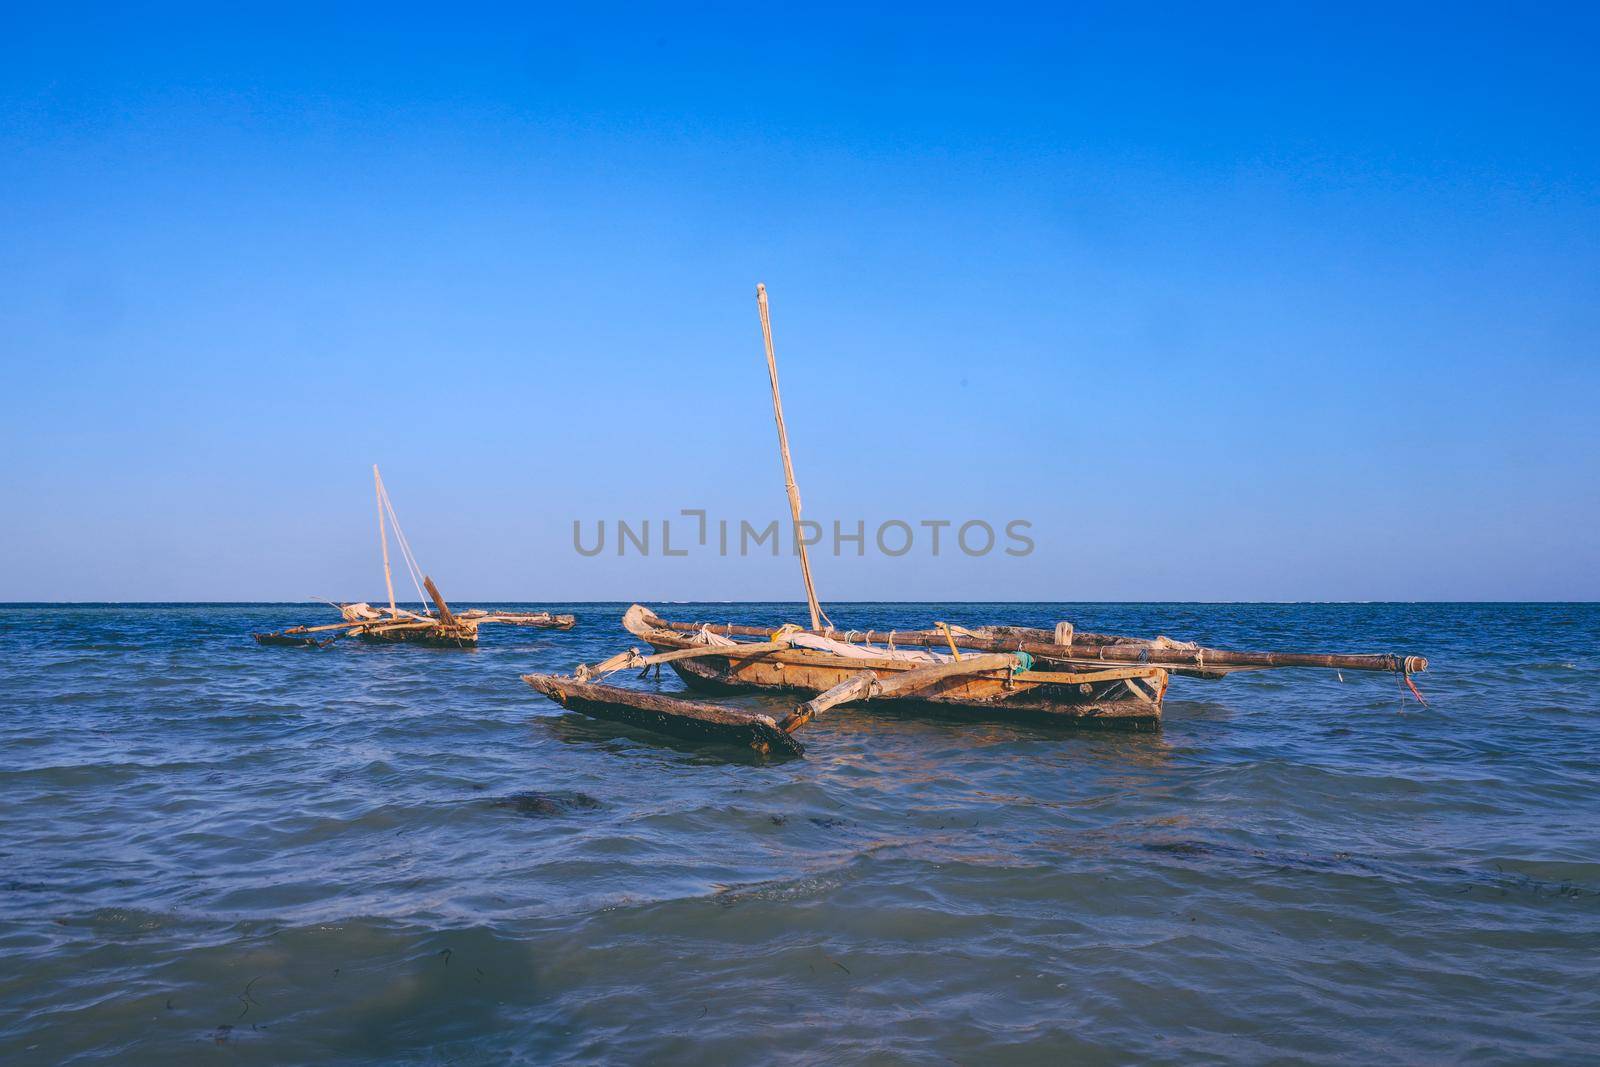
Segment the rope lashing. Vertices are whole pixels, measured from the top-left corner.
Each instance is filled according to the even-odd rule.
[[[592,678],[600,678],[635,665],[642,658],[637,649],[630,648],[592,666],[580,664],[574,672],[574,677],[581,682],[587,681]]]

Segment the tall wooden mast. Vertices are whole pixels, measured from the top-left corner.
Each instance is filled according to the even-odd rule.
[[[393,587],[388,548],[383,488],[378,466],[374,464],[373,468],[384,573],[389,602],[389,609],[392,616],[398,617]]]
[[[794,540],[800,560],[812,629],[820,630],[825,620],[831,629],[831,622],[820,608],[814,588],[805,542],[801,535],[801,499],[795,480],[782,407],[770,321],[768,299],[764,284],[758,283],[757,289],[759,313],[763,336],[786,488],[792,519]]]

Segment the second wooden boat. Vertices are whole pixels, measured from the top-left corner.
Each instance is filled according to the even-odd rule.
[[[573,628],[577,618],[569,614],[492,611],[477,609],[454,613],[440,594],[432,578],[423,573],[401,529],[377,465],[373,471],[384,578],[388,595],[387,610],[362,602],[335,604],[343,619],[340,623],[295,627],[268,633],[252,633],[252,637],[262,645],[321,648],[348,636],[367,643],[406,644],[438,648],[468,648],[477,646],[479,626],[490,624],[564,630]],[[396,603],[389,551],[390,526],[423,608],[422,612],[401,608]],[[433,611],[426,609],[431,600]]]

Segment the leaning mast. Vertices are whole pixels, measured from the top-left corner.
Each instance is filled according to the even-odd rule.
[[[398,617],[392,579],[388,548],[383,489],[378,464],[373,464],[373,470],[379,522],[380,542],[382,553],[383,566],[391,616]]]

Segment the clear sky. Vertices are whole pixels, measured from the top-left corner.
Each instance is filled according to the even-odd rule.
[[[755,282],[769,285],[790,432],[808,516],[863,523],[1027,519],[1037,548],[1027,557],[821,552],[814,569],[826,599],[1595,599],[1600,591],[1600,222],[1597,18],[1591,5],[1158,6],[821,9],[772,5],[406,7],[388,4],[331,15],[313,7],[9,10],[0,37],[0,495],[0,600],[375,598],[381,589],[369,471],[378,462],[421,561],[452,599],[796,599],[793,559],[575,553],[572,523],[670,518],[686,507],[765,523],[785,510],[754,301]]]

